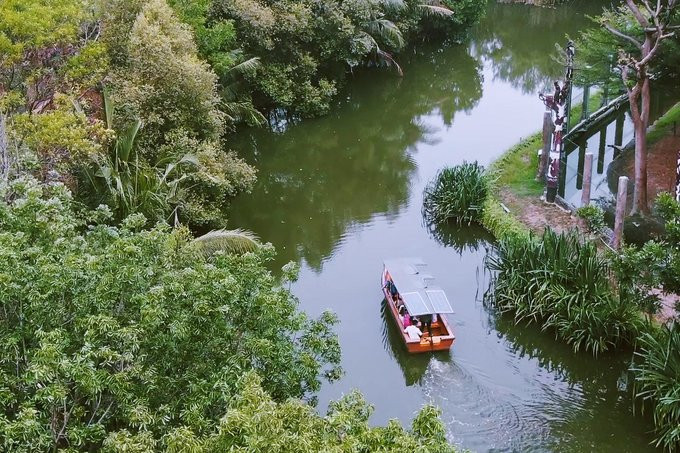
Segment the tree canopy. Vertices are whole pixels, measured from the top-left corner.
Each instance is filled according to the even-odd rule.
[[[339,345],[331,328],[336,318],[329,313],[314,321],[297,311],[297,301],[263,265],[272,255],[271,247],[264,246],[256,252],[239,255],[214,254],[206,258],[186,230],[159,225],[151,230],[139,230],[146,222],[139,214],[127,218],[119,228],[105,224],[111,213],[105,207],[81,217],[75,214],[69,194],[63,186],[42,187],[28,179],[13,182],[10,203],[0,203],[0,258],[3,267],[0,276],[0,431],[4,450],[31,451],[68,447],[85,451],[126,432],[162,443],[174,429],[186,429],[200,436],[215,430],[240,376],[250,369],[262,375],[261,385],[276,399],[308,397],[319,388],[321,378],[338,378]]]

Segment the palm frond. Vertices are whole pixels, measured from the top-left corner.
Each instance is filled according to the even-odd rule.
[[[253,57],[238,64],[230,68],[228,71],[231,74],[237,74],[241,75],[245,74],[249,75],[255,72],[261,65],[259,57]]]
[[[405,43],[403,36],[397,25],[388,19],[381,18],[375,20],[369,24],[369,29],[390,44],[397,48],[403,47]]]
[[[418,7],[424,10],[424,14],[425,13],[429,15],[442,16],[450,16],[454,14],[454,12],[448,8],[444,6],[437,5],[423,4],[419,4]]]
[[[196,238],[193,242],[206,257],[211,255],[218,251],[223,251],[229,254],[240,254],[257,250],[260,246],[259,238],[252,232],[240,229],[228,230],[222,229],[220,230],[214,230],[201,236]]]
[[[377,53],[387,66],[391,66],[395,68],[400,76],[403,76],[403,71],[399,64],[397,62],[392,56],[392,55],[387,52],[377,49]]]

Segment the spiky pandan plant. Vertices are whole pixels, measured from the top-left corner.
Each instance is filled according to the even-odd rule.
[[[584,350],[597,354],[624,345],[632,344],[643,323],[635,304],[615,293],[610,282],[610,270],[607,261],[599,255],[594,243],[582,241],[576,232],[559,234],[547,229],[541,237],[512,237],[499,242],[494,253],[488,256],[487,265],[490,270],[497,272],[492,301],[501,312],[513,314],[516,323],[538,323],[543,330],[553,330],[556,336],[571,345],[575,351]]]
[[[460,224],[464,223],[468,224],[481,219],[483,205],[489,189],[489,181],[483,167],[476,162],[472,163],[465,162],[461,165],[444,168],[437,175],[426,187],[424,193],[423,212],[428,222],[443,222],[451,219]]]
[[[680,324],[676,323],[644,334],[639,339],[640,350],[635,354],[635,362],[632,368],[635,378],[634,384],[636,397],[653,407],[653,412],[656,429],[656,445],[671,451],[680,451]]]

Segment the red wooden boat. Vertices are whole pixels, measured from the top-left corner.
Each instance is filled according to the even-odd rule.
[[[410,353],[420,353],[443,350],[447,350],[454,344],[455,336],[444,315],[454,312],[443,289],[435,285],[433,277],[422,272],[426,265],[422,260],[413,258],[401,258],[399,259],[385,260],[381,283],[389,311],[402,334],[402,338],[407,348]],[[419,340],[412,339],[405,331],[405,327],[399,315],[399,309],[406,310],[407,315],[414,317],[422,317],[433,316],[433,321],[431,325],[431,336],[427,328],[423,328],[422,335]]]

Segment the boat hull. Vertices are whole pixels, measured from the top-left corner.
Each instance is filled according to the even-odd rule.
[[[402,340],[409,353],[424,353],[428,352],[449,350],[455,342],[455,337],[444,315],[439,315],[437,323],[433,323],[433,331],[439,331],[439,335],[434,334],[431,339],[426,332],[420,341],[411,340],[404,331],[405,327],[399,318],[398,310],[386,286],[387,280],[386,269],[382,274],[381,284],[383,293],[392,318],[400,331]]]

